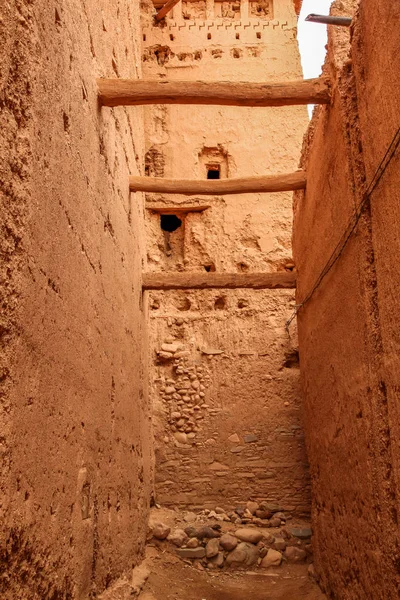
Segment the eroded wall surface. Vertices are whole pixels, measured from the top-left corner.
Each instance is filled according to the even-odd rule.
[[[398,285],[400,152],[398,147],[388,167],[382,173],[369,201],[365,202],[359,221],[338,259],[298,315],[300,358],[305,408],[305,426],[313,489],[313,534],[315,563],[323,587],[332,598],[356,600],[397,598],[400,590],[399,566],[400,562],[398,525],[399,503],[399,337],[397,319],[399,312]],[[294,251],[298,274],[297,302],[301,303],[309,294],[332,253],[346,231],[356,208],[360,205],[399,126],[399,95],[398,60],[400,7],[396,4],[362,0],[352,32],[335,29],[330,32],[329,52],[326,70],[333,82],[333,104],[319,111],[312,124],[303,159],[308,175],[307,193],[297,195],[294,234]],[[337,2],[334,8],[337,14],[350,13],[357,3]],[[352,37],[349,55],[350,32]]]
[[[164,504],[194,506],[236,505],[251,497],[282,504],[287,510],[303,514],[309,513],[309,485],[300,411],[299,376],[295,339],[288,339],[284,324],[294,308],[294,294],[289,291],[217,291],[167,292],[150,294],[151,352],[152,367],[151,392],[155,415],[157,468],[156,477],[157,500]],[[296,37],[297,18],[291,0],[279,0],[264,2],[182,2],[161,27],[150,24],[143,29],[144,43],[143,68],[145,78],[219,81],[285,81],[302,77]],[[275,194],[246,194],[228,197],[190,197],[147,195],[147,248],[150,271],[268,272],[294,269],[291,253],[292,193]],[[307,118],[306,107],[285,107],[280,109],[177,105],[146,108],[146,173],[151,176],[206,180],[209,171],[217,170],[225,178],[296,171]],[[159,218],[170,210],[182,221],[176,231],[163,231]]]
[[[100,109],[97,104],[96,77],[140,76],[139,6],[131,1],[35,2],[2,2],[0,9],[0,155],[1,243],[0,265],[2,303],[1,326],[1,451],[3,468],[0,489],[1,517],[0,596],[8,599],[85,598],[98,593],[133,566],[142,556],[150,491],[149,426],[146,381],[146,334],[140,302],[140,278],[143,254],[143,204],[139,194],[132,203],[127,186],[129,174],[138,174],[144,161],[142,109]]]

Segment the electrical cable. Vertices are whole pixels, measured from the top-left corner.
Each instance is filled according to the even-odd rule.
[[[372,194],[376,188],[394,156],[400,144],[400,127],[399,127],[378,167],[370,184],[363,197],[348,223],[347,227],[336,245],[330,257],[317,278],[315,283],[312,289],[305,297],[303,301],[296,305],[293,313],[286,323],[286,329],[289,334],[289,328],[301,308],[307,304],[326,276],[331,270],[342,254],[347,244],[356,228],[366,206]]]

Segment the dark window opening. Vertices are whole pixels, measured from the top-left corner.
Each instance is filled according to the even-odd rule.
[[[208,166],[207,169],[207,179],[211,180],[215,180],[220,179],[220,167],[219,165],[217,166]]]
[[[182,220],[177,217],[176,215],[170,214],[162,215],[161,213],[160,218],[160,222],[161,228],[163,231],[172,232],[176,231],[182,224]]]
[[[208,264],[204,265],[204,268],[206,272],[215,272],[216,270],[215,264],[213,263]]]
[[[257,32],[256,35],[257,39],[261,39],[261,32]]]

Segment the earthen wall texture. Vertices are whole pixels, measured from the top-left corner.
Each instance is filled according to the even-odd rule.
[[[399,312],[398,286],[400,153],[398,149],[365,205],[355,230],[337,261],[298,315],[298,325],[302,387],[304,395],[305,429],[313,489],[312,515],[315,565],[323,587],[330,597],[349,600],[390,599],[398,597],[400,586],[399,566],[400,562],[398,521],[399,509],[399,331],[397,319]],[[333,90],[332,106],[319,110],[313,121],[305,147],[304,163],[308,176],[307,192],[296,197],[294,237],[294,254],[298,271],[297,300],[300,304],[309,293],[364,196],[399,126],[400,92],[398,65],[400,6],[395,3],[377,3],[372,0],[362,0],[352,31],[331,31],[326,72],[332,76]],[[337,3],[334,9],[339,12],[352,11],[351,3]]]
[[[1,535],[0,552],[0,597],[6,599],[91,598],[133,567],[142,555],[146,532],[146,518],[151,490],[149,417],[146,384],[146,332],[140,302],[140,282],[143,254],[143,198],[137,194],[133,203],[128,191],[128,174],[139,174],[144,160],[142,109],[98,109],[96,77],[140,76],[140,10],[135,2],[22,0],[0,3],[0,179],[1,225],[0,276],[1,280],[0,381],[2,476],[0,486]]]
[[[158,503],[195,506],[236,505],[251,498],[268,500],[298,514],[308,514],[310,505],[308,471],[302,430],[296,340],[288,338],[284,325],[294,308],[294,294],[289,291],[207,291],[150,293],[151,353],[152,368],[151,389],[156,432],[156,493]],[[302,78],[296,35],[297,19],[292,1],[277,0],[265,3],[185,3],[182,10],[179,3],[162,27],[144,26],[143,72],[146,78],[162,79],[224,81],[282,81]],[[196,197],[147,195],[147,250],[150,271],[198,271],[237,272],[293,270],[291,253],[292,193],[275,194],[247,194],[231,197]],[[206,179],[208,169],[219,168],[221,178],[296,171],[307,118],[306,107],[286,107],[278,109],[180,105],[145,108],[147,174],[160,177]],[[160,230],[160,212],[174,204],[183,223],[174,233]],[[162,348],[165,343],[179,346],[177,357]],[[187,204],[205,210],[184,212]]]

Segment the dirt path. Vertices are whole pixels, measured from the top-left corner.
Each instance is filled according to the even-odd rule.
[[[195,567],[186,564],[174,556],[155,548],[151,548],[146,562],[151,572],[144,589],[139,600],[181,600],[185,599],[198,600],[326,600],[325,596],[315,584],[308,578],[306,565],[293,565],[280,568],[267,573],[261,573],[234,571],[200,571]]]

